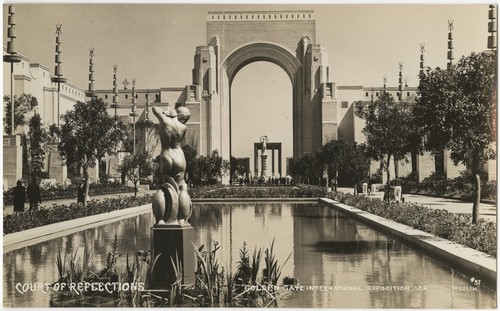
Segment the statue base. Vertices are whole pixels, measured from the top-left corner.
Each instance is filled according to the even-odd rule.
[[[150,289],[170,289],[171,285],[176,281],[176,277],[175,270],[172,263],[176,263],[176,258],[178,258],[179,264],[182,269],[182,284],[194,284],[195,278],[195,253],[192,241],[194,241],[194,228],[188,224],[184,225],[174,224],[165,224],[161,225],[154,225],[151,229],[151,260],[154,261],[156,256],[160,255],[153,269],[152,278],[150,285]]]

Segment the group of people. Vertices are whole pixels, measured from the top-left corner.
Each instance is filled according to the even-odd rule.
[[[291,176],[281,177],[273,177],[275,176],[267,177],[262,176],[258,177],[256,176],[242,175],[234,174],[230,180],[230,185],[250,186],[265,185],[284,186],[288,186],[293,185],[293,180]]]
[[[28,185],[26,188],[23,184],[23,181],[19,180],[17,181],[17,185],[13,188],[14,206],[14,212],[23,212],[25,209],[25,204],[27,200],[29,203],[29,210],[37,210],[42,202],[40,186],[40,181],[35,176]],[[85,184],[83,181],[78,188],[77,203],[84,203],[85,191]]]
[[[36,210],[41,202],[42,204],[39,182],[36,178],[32,178],[31,182],[28,184],[27,188],[23,186],[23,182],[20,180],[17,181],[17,185],[13,188],[14,202],[14,212],[23,212],[25,209],[25,203],[28,198],[29,204],[29,210]]]

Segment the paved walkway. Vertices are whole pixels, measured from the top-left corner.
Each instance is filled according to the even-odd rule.
[[[42,201],[41,207],[46,208],[50,207],[54,205],[64,205],[64,204],[68,205],[77,201],[76,195],[74,198],[67,198]],[[92,196],[89,197],[90,200],[101,200],[109,198],[131,197],[135,194],[132,192],[126,192],[124,193],[118,193],[102,195]],[[3,215],[5,216],[13,213],[13,205],[6,205],[3,209]],[[137,195],[138,197],[147,194],[154,194],[155,190],[151,190],[139,189]],[[25,210],[29,209],[29,203],[25,203]]]
[[[452,213],[458,213],[471,214],[473,203],[456,199],[410,194],[403,194],[405,201],[425,206],[434,209],[444,209]],[[480,203],[479,218],[483,218],[497,223],[497,209],[495,204]],[[377,191],[370,197],[375,198],[383,199],[384,191]],[[353,194],[353,188],[338,188],[338,191]]]

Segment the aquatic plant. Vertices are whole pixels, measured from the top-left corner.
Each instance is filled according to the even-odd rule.
[[[278,282],[281,275],[281,266],[277,264],[279,263],[274,253],[274,245],[275,239],[273,238],[272,242],[269,248],[265,250],[265,267],[263,271],[263,281],[271,285],[278,285]],[[284,262],[283,265],[288,261],[292,253],[291,252]]]

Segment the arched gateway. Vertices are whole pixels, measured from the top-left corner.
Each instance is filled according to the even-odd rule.
[[[194,59],[193,84],[199,99],[199,125],[198,132],[200,153],[206,155],[217,148],[223,158],[230,159],[230,118],[231,84],[238,71],[248,64],[258,61],[269,61],[281,67],[290,78],[293,88],[293,158],[312,152],[329,140],[337,137],[337,107],[334,84],[329,81],[329,72],[327,52],[325,47],[315,43],[315,23],[313,11],[225,11],[223,12],[209,12],[207,16],[207,45],[197,47]]]

